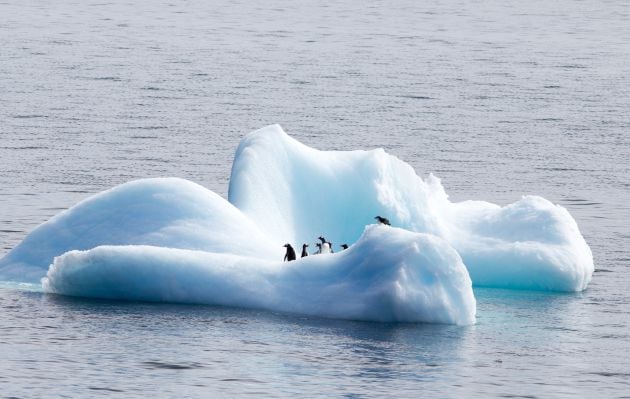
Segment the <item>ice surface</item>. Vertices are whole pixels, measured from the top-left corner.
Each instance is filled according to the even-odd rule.
[[[585,289],[593,274],[593,260],[591,251],[580,233],[575,221],[565,209],[539,197],[529,196],[503,208],[493,204],[480,201],[450,202],[439,180],[431,174],[425,181],[406,163],[380,149],[369,151],[320,151],[306,146],[288,136],[277,124],[252,133],[240,142],[233,165],[228,199],[262,229],[270,232],[277,241],[306,242],[321,234],[334,243],[354,242],[360,234],[364,225],[372,222],[375,215],[386,216],[393,225],[413,231],[429,233],[445,238],[460,254],[469,271],[474,285],[493,287],[561,291],[577,291]]]
[[[383,226],[368,226],[358,242],[347,250],[333,254],[312,256],[285,263],[238,255],[146,246],[102,246],[86,251],[71,251],[56,259],[43,282],[46,291],[71,295],[121,299],[213,304],[259,308],[347,319],[381,321],[414,321],[465,324],[474,323],[476,307],[469,276],[458,254],[444,241],[436,237]]]
[[[59,214],[37,228],[0,261],[0,278],[23,281],[37,281],[44,276],[54,257],[71,250],[84,250],[103,245],[148,245],[175,248],[212,251],[219,253],[233,253],[270,259],[277,258],[282,255],[282,248],[275,248],[251,221],[224,199],[211,191],[189,181],[175,178],[161,178],[133,181],[100,193],[81,202],[70,209]]]
[[[274,125],[249,134],[243,139],[236,152],[229,189],[229,202],[195,183],[176,178],[148,179],[127,183],[87,199],[38,227],[0,261],[0,279],[34,283],[43,277],[43,287],[49,292],[93,297],[233,305],[353,319],[387,321],[418,321],[469,324],[475,320],[475,302],[470,284],[506,288],[569,291],[585,290],[593,271],[593,255],[568,211],[540,197],[528,196],[504,208],[482,201],[450,202],[438,178],[421,179],[409,165],[380,149],[369,151],[319,151],[299,143]],[[324,236],[337,250],[342,243],[352,244],[351,249],[333,254],[320,255],[286,263],[282,262],[286,241],[299,251],[303,242],[314,246],[317,236]],[[388,218],[395,227],[371,226],[377,214]]]
[[[555,205],[539,196],[525,196],[521,200],[504,207],[480,201],[467,201],[450,205],[444,217],[446,227],[441,235],[455,247],[462,256],[475,286],[558,291],[580,291],[585,289],[590,281],[594,268],[592,252],[582,236],[575,221],[564,207]]]
[[[264,233],[229,202],[198,185],[182,179],[167,178],[133,181],[96,195],[63,212],[37,228],[0,262],[1,278],[32,282],[42,279],[44,291],[69,295],[104,298],[231,305],[351,319],[382,321],[414,321],[468,324],[474,323],[476,306],[468,273],[458,254],[441,238],[373,224],[350,249],[334,254],[312,256],[293,262],[282,262],[284,247],[275,244],[276,238]]]

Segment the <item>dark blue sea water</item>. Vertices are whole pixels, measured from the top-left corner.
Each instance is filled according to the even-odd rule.
[[[0,394],[4,397],[210,397],[219,396],[482,397],[630,397],[630,114],[630,3],[619,1],[502,1],[364,2],[344,0],[334,2],[120,1],[0,1],[0,257],[37,225],[92,194],[133,179],[160,176],[184,176],[226,197],[232,155],[244,133],[277,122],[299,140],[318,149],[363,149],[382,147],[411,164],[422,177],[431,172],[441,178],[452,200],[481,199],[507,205],[525,194],[539,194],[568,208],[594,252],[596,270],[589,288],[581,294],[560,294],[476,289],[478,323],[472,327],[348,322],[218,307],[93,301],[45,295],[32,288],[0,282]]]

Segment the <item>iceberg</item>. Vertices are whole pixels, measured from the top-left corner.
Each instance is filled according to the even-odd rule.
[[[294,242],[304,242],[323,233],[334,243],[355,242],[361,233],[363,226],[372,221],[375,215],[385,215],[394,226],[442,237],[454,247],[461,256],[475,286],[567,292],[584,290],[590,281],[594,268],[592,253],[579,230],[577,224],[566,209],[537,196],[526,196],[514,203],[504,207],[481,201],[450,202],[440,180],[431,174],[425,181],[418,176],[410,165],[380,149],[368,151],[317,151],[288,136],[277,124],[252,133],[241,141],[234,160],[228,194],[229,200],[260,228],[270,232],[270,236]]]
[[[62,212],[38,227],[0,261],[0,279],[30,282],[40,281],[55,257],[72,250],[85,250],[104,245],[143,245],[238,254],[269,259],[281,257],[282,248],[275,250],[265,235],[237,209],[217,194],[187,180],[175,178],[155,178],[129,182],[95,195]]]
[[[193,182],[176,178],[147,179],[129,182],[92,196],[40,225],[0,261],[0,280],[40,282],[45,292],[86,297],[227,305],[358,320],[427,322],[474,324],[476,307],[472,286],[577,292],[586,288],[593,273],[593,256],[571,215],[565,209],[537,196],[527,196],[505,207],[481,201],[450,202],[440,180],[432,175],[422,180],[408,164],[382,150],[320,151],[309,147],[288,136],[277,124],[249,133],[236,149],[227,200]],[[310,256],[291,262],[282,262],[285,242],[297,247],[322,235],[337,248],[346,242],[351,248],[331,254]],[[375,215],[387,216],[393,227],[373,224]]]
[[[476,305],[469,275],[459,255],[443,240],[437,237],[379,225],[364,226],[364,232],[348,250],[328,255],[311,256],[291,262],[282,262],[284,249],[277,238],[265,233],[239,210],[220,196],[192,182],[176,178],[156,178],[129,182],[90,197],[39,226],[0,261],[0,278],[28,282],[41,281],[44,292],[82,297],[237,306],[337,318],[389,322],[427,322],[461,324],[474,324]]]
[[[149,246],[100,246],[87,251],[70,251],[56,258],[42,283],[47,292],[78,296],[116,299],[187,303],[199,303],[256,308],[336,318],[389,322],[420,322],[451,323],[465,325],[474,323],[476,307],[469,276],[459,256],[445,241],[433,236],[380,226],[370,225],[355,245],[344,251],[328,255],[310,256],[291,262],[283,262],[230,254]]]

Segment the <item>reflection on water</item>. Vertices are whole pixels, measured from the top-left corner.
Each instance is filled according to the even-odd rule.
[[[472,388],[478,395],[493,394],[525,395],[534,389],[539,395],[580,394],[601,384],[599,377],[610,381],[610,391],[627,381],[620,368],[626,361],[622,352],[610,353],[620,340],[610,337],[593,337],[599,329],[610,330],[610,326],[594,326],[591,312],[584,302],[590,300],[587,293],[565,294],[485,289],[476,289],[479,308],[478,324],[470,327],[422,324],[388,324],[333,320],[234,308],[107,301],[66,297],[2,288],[0,307],[5,317],[0,321],[3,343],[9,343],[0,371],[18,393],[21,385],[15,383],[25,363],[34,381],[30,389],[44,394],[50,370],[72,369],[69,379],[74,393],[87,389],[101,389],[132,394],[160,376],[160,392],[175,393],[184,386],[198,393],[223,393],[294,394],[315,389],[322,394],[386,395],[395,391],[401,396],[412,396],[419,388],[438,396],[447,392],[456,396],[469,394]],[[567,377],[581,382],[572,386],[566,384]],[[518,375],[519,385],[512,384]]]
[[[376,380],[383,386],[372,392],[385,394],[392,389],[411,393],[418,382],[444,379],[444,370],[457,361],[462,341],[468,330],[460,327],[440,325],[370,323],[324,319],[249,310],[218,307],[121,302],[80,299],[11,290],[3,292],[3,311],[9,316],[0,322],[2,330],[10,333],[4,337],[17,343],[8,353],[2,369],[11,377],[15,365],[28,362],[35,376],[54,368],[67,367],[67,363],[84,363],[103,370],[103,365],[116,365],[112,375],[100,374],[103,381],[115,381],[120,384],[109,388],[127,392],[134,389],[132,383],[115,380],[116,369],[131,373],[139,385],[152,379],[154,373],[178,371],[186,374],[186,385],[209,387],[206,379],[265,386],[256,388],[261,392],[272,393],[276,390],[295,393],[306,387],[322,384],[322,391],[332,393],[342,388],[361,395]],[[83,379],[95,371],[88,368],[75,370],[72,379],[81,387]],[[169,378],[162,383],[162,388],[176,390],[180,380]],[[22,308],[10,308],[6,302],[20,303]],[[11,335],[11,325],[19,326],[21,331]],[[231,386],[231,392],[238,392],[239,386]],[[66,357],[71,347],[72,358]]]

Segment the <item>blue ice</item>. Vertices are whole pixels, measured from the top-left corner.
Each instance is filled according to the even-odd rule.
[[[0,279],[40,283],[46,292],[89,297],[229,305],[356,320],[428,322],[474,324],[476,308],[472,285],[507,288],[579,292],[587,287],[593,272],[593,257],[575,222],[566,209],[532,195],[504,207],[480,201],[450,202],[438,178],[431,175],[422,180],[409,165],[380,149],[369,151],[318,151],[291,138],[276,124],[246,135],[238,147],[232,169],[228,201],[193,182],[175,178],[145,179],[120,185],[85,200],[38,227],[0,261]],[[322,233],[332,242],[338,253],[312,256],[292,262],[282,262],[285,242],[292,243],[298,252],[302,243],[311,243]],[[387,216],[395,227],[372,225],[375,215]],[[339,253],[341,243],[352,244],[348,250]]]

